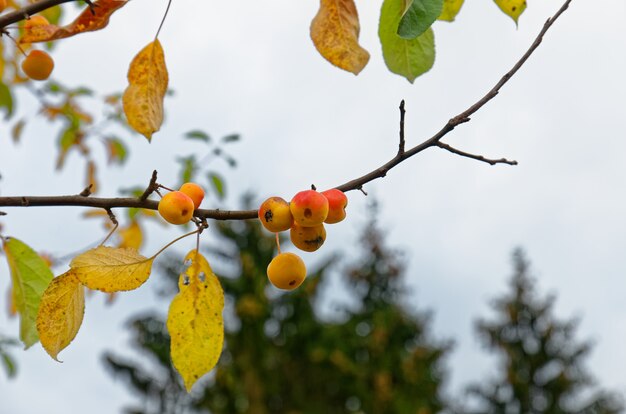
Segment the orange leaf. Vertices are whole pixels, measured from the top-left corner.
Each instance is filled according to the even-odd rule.
[[[80,33],[100,30],[107,26],[111,15],[117,10],[127,4],[128,0],[97,0],[93,5],[93,14],[91,8],[87,8],[71,23],[65,26],[60,27],[54,24],[42,25],[37,25],[27,28],[19,43],[28,43],[45,42],[70,37]]]
[[[163,100],[167,91],[168,77],[164,54],[161,44],[157,39],[146,46],[136,55],[130,65],[127,77],[128,77],[129,85],[124,92],[122,99],[124,112],[128,120],[129,125],[136,131],[143,135],[150,141],[153,133],[159,130],[163,120]]]
[[[311,23],[310,34],[315,46],[321,55],[331,63],[356,75],[365,67],[369,59],[369,53],[358,44],[358,39],[360,28],[356,7],[353,0],[321,0],[319,11]]]

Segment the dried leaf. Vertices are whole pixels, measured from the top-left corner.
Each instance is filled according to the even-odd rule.
[[[28,43],[45,42],[70,37],[80,33],[95,31],[102,29],[108,25],[110,17],[115,11],[127,4],[127,0],[96,0],[93,5],[93,14],[91,8],[87,7],[73,22],[68,25],[60,27],[54,24],[42,25],[35,25],[26,29],[24,34],[20,39],[20,43]]]
[[[150,276],[151,268],[154,258],[146,258],[139,254],[136,249],[128,248],[116,248],[104,246],[99,246],[75,257],[71,262],[70,266],[82,284],[91,289],[107,292],[126,291],[135,289],[142,285]]]
[[[20,316],[20,338],[27,348],[37,342],[38,338],[36,326],[36,319],[41,297],[53,277],[52,273],[42,258],[31,248],[16,238],[2,238],[3,246],[8,262],[11,274],[13,294],[17,311]]]
[[[42,297],[37,318],[37,329],[42,346],[51,357],[58,361],[57,356],[60,351],[67,347],[75,337],[82,323],[85,306],[84,288],[77,277],[70,271],[52,280]]]
[[[223,318],[222,313],[224,305],[224,295],[219,281],[204,257],[194,249],[186,255],[185,261],[192,260],[191,264],[185,273],[180,275],[179,284],[180,291],[173,299],[169,309],[167,327],[171,337],[171,355],[174,366],[182,377],[188,393],[196,381],[203,375],[209,372],[216,364],[222,351],[224,334]]]
[[[494,0],[500,9],[507,15],[512,18],[517,25],[519,17],[524,11],[527,5],[526,0]]]
[[[443,9],[438,19],[444,21],[451,22],[455,20],[456,16],[459,12],[465,0],[444,0]]]
[[[311,24],[310,35],[319,53],[332,64],[357,75],[367,65],[370,54],[358,44],[358,40],[360,28],[356,6],[353,0],[321,0],[319,10]]]
[[[142,134],[150,141],[152,134],[160,129],[163,119],[163,100],[167,90],[168,82],[168,75],[163,50],[159,41],[155,40],[149,44],[136,55],[130,65],[127,77],[129,84],[122,97],[124,112],[128,120],[129,125],[136,131]]]

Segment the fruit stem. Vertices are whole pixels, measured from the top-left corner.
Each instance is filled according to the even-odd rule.
[[[23,50],[19,44],[15,39],[8,31],[4,30],[3,29],[2,34],[7,36],[15,45],[18,50],[25,56],[27,56],[27,53]]]
[[[275,237],[277,246],[277,250],[278,254],[281,254],[281,250],[280,246],[279,235],[278,233],[275,233]]]

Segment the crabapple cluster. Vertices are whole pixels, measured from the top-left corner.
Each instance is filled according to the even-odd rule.
[[[292,243],[299,249],[308,252],[316,251],[322,246],[326,238],[326,231],[323,224],[333,224],[342,221],[346,216],[345,208],[348,201],[344,193],[336,188],[321,192],[312,189],[299,192],[293,197],[289,203],[280,197],[270,197],[262,203],[258,211],[258,217],[265,228],[271,232],[276,233],[289,230]],[[306,268],[300,257],[292,253],[279,253],[270,263],[267,270],[268,278],[273,285],[281,289],[290,290],[294,289],[300,285],[306,276]]]
[[[172,191],[164,195],[159,202],[158,209],[159,213],[163,219],[172,224],[180,225],[188,223],[193,216],[193,212],[198,209],[204,197],[204,190],[198,185],[194,183],[184,183],[178,191]]]

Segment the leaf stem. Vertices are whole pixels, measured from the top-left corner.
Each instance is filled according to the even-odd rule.
[[[162,248],[159,251],[149,258],[149,260],[153,260],[154,259],[164,251],[172,245],[179,241],[180,240],[192,235],[200,232],[200,230],[198,229],[191,232],[185,234],[177,238],[170,242]]]
[[[99,247],[104,245],[108,240],[114,233],[117,229],[119,227],[119,223],[117,222],[115,222],[113,227],[111,231],[109,232],[105,238],[99,245]]]
[[[165,12],[155,36],[155,41],[156,41],[162,28],[169,11],[172,1],[173,0],[168,0],[168,4]]]

